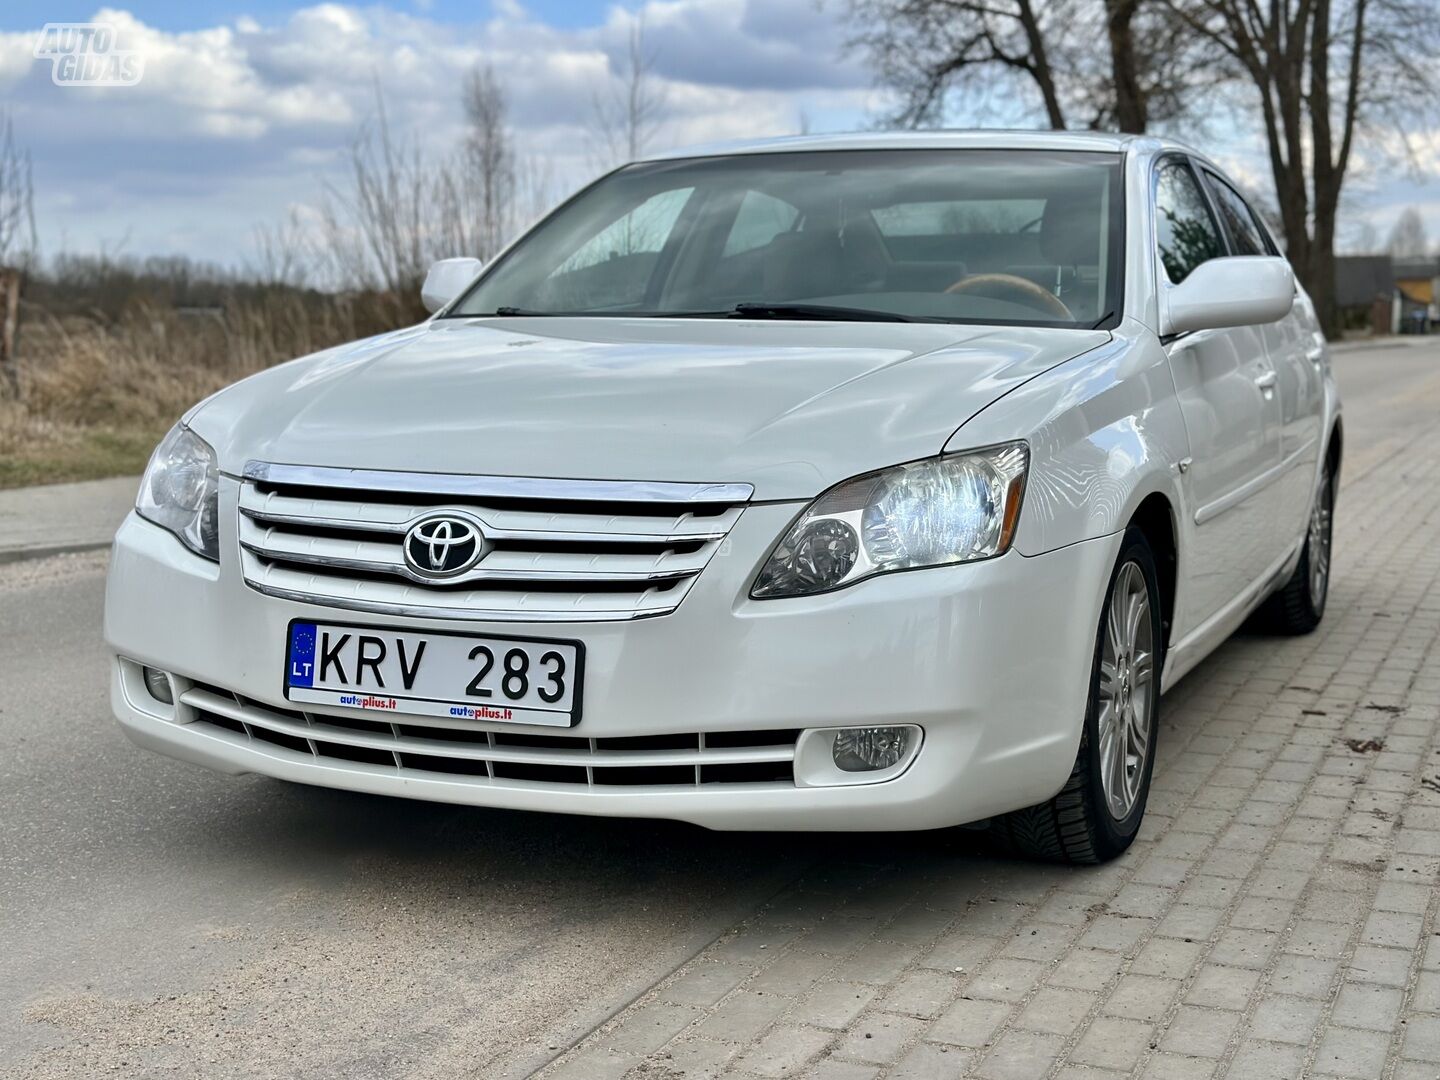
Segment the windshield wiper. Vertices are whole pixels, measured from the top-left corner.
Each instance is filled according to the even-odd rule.
[[[752,303],[738,303],[729,314],[734,318],[815,320],[822,321],[854,321],[907,322],[930,321],[892,312],[822,304],[792,303]]]
[[[560,315],[564,313],[527,309],[511,306],[500,306],[494,311],[494,316],[503,317],[547,317]]]

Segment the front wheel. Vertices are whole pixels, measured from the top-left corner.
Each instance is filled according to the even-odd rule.
[[[1070,775],[1063,789],[1047,802],[999,817],[992,827],[1011,847],[1028,856],[1075,864],[1094,864],[1120,855],[1133,841],[1144,813],[1153,770],[1158,723],[1160,677],[1164,648],[1157,574],[1153,554],[1143,532],[1132,526],[1126,533],[1102,609],[1081,743]]]

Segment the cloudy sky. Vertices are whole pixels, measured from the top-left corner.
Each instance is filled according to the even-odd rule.
[[[233,264],[247,258],[255,226],[314,205],[327,177],[334,177],[356,128],[373,114],[376,82],[383,91],[392,126],[437,151],[459,137],[459,90],[465,73],[478,63],[492,64],[510,95],[511,119],[524,155],[550,164],[560,186],[574,186],[593,165],[592,102],[620,65],[631,22],[643,8],[647,44],[665,92],[667,119],[656,146],[756,135],[870,127],[885,107],[859,57],[846,55],[838,0],[585,0],[390,0],[381,4],[301,3],[284,0],[147,0],[110,8],[59,0],[6,0],[0,7],[0,105],[10,109],[17,139],[33,156],[40,233],[44,252],[178,253]],[[135,87],[55,86],[49,60],[33,56],[40,26],[63,19],[114,25],[120,46],[144,56],[144,76]],[[1358,170],[1349,216],[1352,241],[1371,227],[1381,239],[1402,207],[1420,207],[1433,239],[1440,239],[1440,148],[1412,178],[1373,157]],[[1206,146],[1247,180],[1266,185],[1264,158],[1251,137],[1227,121],[1211,132]]]

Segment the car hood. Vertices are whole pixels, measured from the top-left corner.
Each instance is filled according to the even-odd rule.
[[[856,473],[937,453],[967,419],[1018,384],[1109,339],[1107,332],[940,324],[512,318],[503,320],[445,319],[319,353],[253,376],[204,402],[190,417],[191,427],[216,447],[223,471],[238,476],[247,460],[370,469],[592,479],[751,483],[762,500],[805,499]]]

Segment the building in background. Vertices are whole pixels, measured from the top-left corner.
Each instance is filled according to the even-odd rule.
[[[1440,257],[1413,259],[1396,259],[1388,255],[1339,256],[1336,261],[1336,301],[1342,329],[1348,332],[1377,334],[1424,333],[1440,330]]]
[[[1340,256],[1336,260],[1336,301],[1339,323],[1344,332],[1391,333],[1392,309],[1396,285],[1391,257],[1387,255]]]
[[[1416,259],[1396,259],[1393,265],[1397,293],[1396,312],[1398,323],[1394,328],[1397,333],[1424,333],[1440,327],[1440,311],[1437,307],[1437,299],[1440,295],[1440,256]]]

